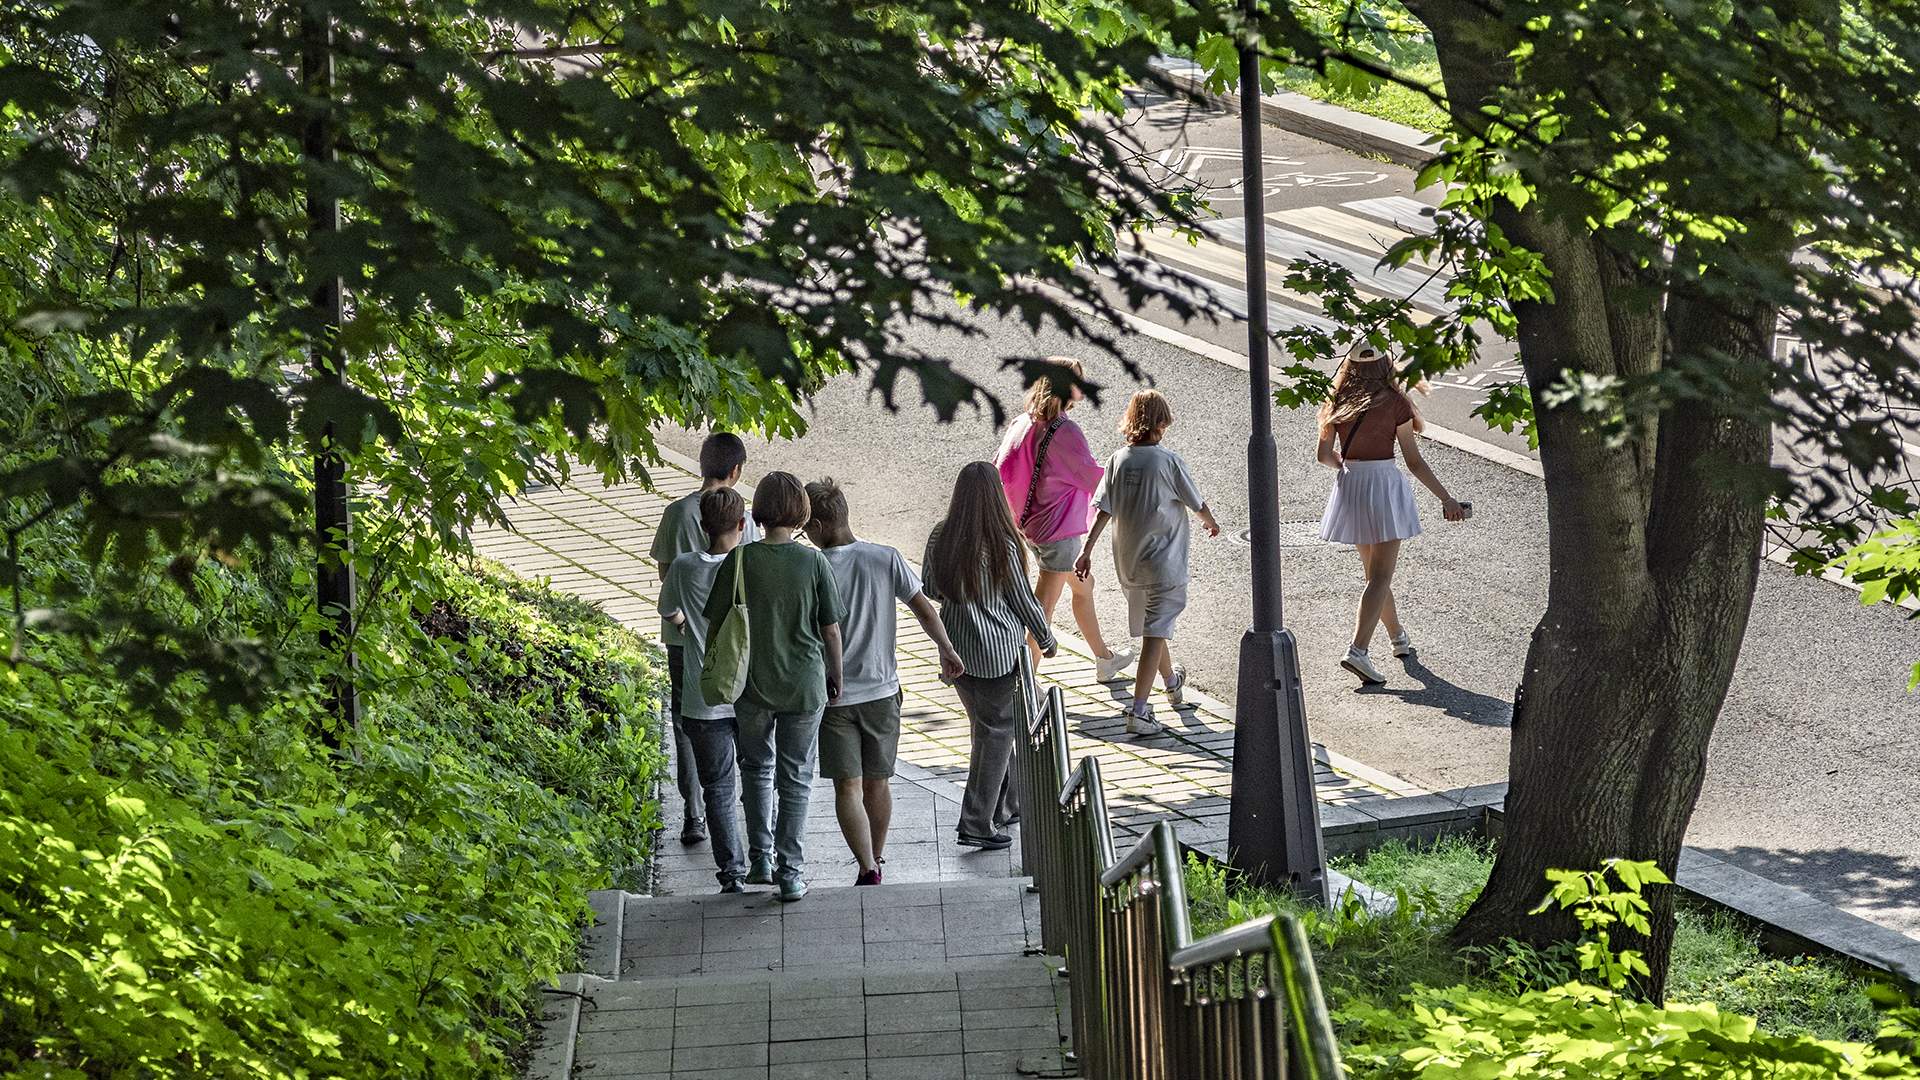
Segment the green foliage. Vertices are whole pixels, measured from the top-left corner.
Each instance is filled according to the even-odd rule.
[[[47,649],[48,660],[0,675],[0,1074],[27,1076],[503,1075],[539,983],[573,963],[587,891],[643,863],[656,809],[642,798],[660,761],[650,660],[608,620],[526,584],[442,567],[446,599],[419,617],[386,607],[367,641],[388,648],[394,667],[363,728],[337,758],[310,735],[321,705],[319,680],[290,681],[266,708],[235,719],[182,680],[171,720],[160,724],[147,701],[70,646]],[[286,628],[286,594],[223,568],[197,570],[204,605],[178,612],[207,633],[223,622]],[[295,667],[316,658],[295,640]]]
[[[1822,565],[1819,569],[1837,568],[1861,587],[1861,603],[1868,606],[1883,602],[1899,604],[1920,600],[1920,517],[1909,516],[1892,521],[1889,526],[1840,556]],[[1908,689],[1920,688],[1920,663],[1915,663]],[[1920,617],[1920,607],[1916,607],[1909,618]]]
[[[1595,871],[1550,870],[1548,895],[1534,911],[1535,915],[1556,907],[1571,910],[1585,935],[1574,951],[1581,970],[1618,994],[1637,979],[1647,976],[1650,971],[1639,950],[1612,948],[1612,933],[1616,926],[1644,938],[1651,936],[1651,906],[1643,896],[1644,886],[1671,884],[1671,879],[1652,862],[1615,859]],[[1615,888],[1609,878],[1617,879],[1621,887]]]
[[[345,456],[353,482],[381,492],[382,517],[361,533],[360,570],[403,587],[419,568],[423,540],[452,546],[518,488],[579,466],[614,478],[642,472],[657,423],[799,433],[801,401],[831,376],[859,366],[891,406],[907,373],[942,417],[965,403],[999,405],[899,333],[904,320],[966,325],[950,299],[1025,322],[1084,328],[1079,308],[1114,311],[1095,268],[1118,269],[1113,235],[1144,220],[1186,219],[1186,201],[1132,174],[1086,110],[1118,110],[1124,71],[1141,69],[1154,48],[1138,22],[1120,19],[1089,35],[1032,5],[950,0],[897,4],[677,0],[639,5],[547,0],[348,0],[328,4],[52,0],[12,7],[0,27],[0,337],[0,398],[22,387],[0,455],[0,528],[18,540],[57,516],[77,517],[91,558],[142,571],[155,558],[230,559],[308,540],[310,481],[299,460],[325,450]],[[39,596],[43,628],[141,640],[157,635],[131,591],[82,607],[73,594]],[[314,298],[338,282],[347,298],[342,326]],[[165,661],[208,670],[219,658],[160,647]],[[279,672],[263,663],[234,680],[264,686]]]
[[[1480,841],[1453,837],[1422,848],[1390,843],[1357,859],[1335,860],[1337,869],[1397,897],[1395,913],[1375,917],[1350,900],[1332,911],[1302,905],[1284,893],[1235,888],[1225,868],[1193,858],[1186,879],[1197,933],[1208,933],[1276,911],[1292,912],[1306,926],[1348,1063],[1356,1077],[1447,1076],[1640,1076],[1640,1053],[1683,1036],[1694,1041],[1673,1076],[1769,1076],[1777,1065],[1791,1078],[1804,1057],[1843,1076],[1920,1076],[1912,1051],[1912,1003],[1876,1014],[1869,993],[1907,1001],[1893,988],[1877,989],[1834,960],[1764,956],[1755,931],[1729,916],[1680,911],[1667,1011],[1634,1004],[1600,984],[1632,966],[1628,959],[1585,952],[1590,969],[1583,971],[1581,945],[1594,945],[1598,937],[1545,952],[1512,943],[1501,949],[1455,952],[1446,935],[1486,882],[1493,852]],[[1644,909],[1640,889],[1624,884],[1619,863],[1592,874],[1565,874],[1559,890],[1599,932]],[[1878,1024],[1881,1057],[1856,1044],[1875,1037]],[[1624,872],[1637,883],[1648,881],[1637,864]],[[1605,1042],[1610,1049],[1598,1056],[1582,1040]],[[1656,1054],[1644,1060],[1666,1067],[1668,1059]]]

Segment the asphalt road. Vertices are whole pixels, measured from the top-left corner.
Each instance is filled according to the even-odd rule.
[[[1920,703],[1904,689],[1920,647],[1920,628],[1892,609],[1862,609],[1854,592],[1765,564],[1742,657],[1713,743],[1706,784],[1688,840],[1698,848],[1920,937],[1920,736]],[[1449,489],[1476,505],[1470,522],[1448,525],[1425,490],[1415,489],[1428,532],[1405,546],[1396,592],[1403,618],[1421,648],[1416,663],[1390,662],[1386,687],[1363,690],[1339,667],[1362,581],[1352,550],[1321,544],[1313,535],[1332,477],[1312,461],[1313,425],[1310,415],[1275,412],[1287,622],[1299,639],[1312,735],[1334,749],[1433,790],[1497,780],[1506,776],[1510,703],[1529,635],[1546,599],[1545,505],[1540,480],[1500,464],[1430,443],[1425,451]],[[990,456],[999,438],[987,415],[966,413],[944,426],[922,407],[888,413],[858,378],[829,385],[813,404],[808,435],[796,442],[752,446],[749,474],[780,467],[808,479],[833,474],[848,490],[857,533],[900,547],[916,560],[962,463]],[[1122,349],[1171,400],[1177,418],[1166,444],[1186,455],[1226,530],[1218,541],[1195,535],[1191,601],[1174,646],[1198,686],[1233,701],[1237,641],[1248,620],[1249,549],[1229,538],[1246,526],[1245,457],[1248,406],[1244,372],[1143,335],[1123,334]],[[1339,214],[1391,213],[1395,203],[1346,204],[1413,196],[1408,172],[1275,130],[1269,133],[1269,216],[1298,209],[1281,227],[1316,238],[1309,225],[1356,236]],[[980,320],[980,337],[915,330],[916,339],[1016,407],[1022,387],[1000,364],[1009,357],[1077,352],[1108,393],[1075,413],[1099,456],[1119,445],[1114,425],[1132,387],[1118,362],[1053,335],[1033,336],[1017,325]],[[1517,450],[1525,446],[1468,418],[1475,392],[1504,362],[1497,354],[1428,401],[1432,421]],[[1147,111],[1134,126],[1166,147],[1232,148],[1231,120],[1176,118]],[[1104,549],[1096,558],[1103,623],[1114,636],[1124,630],[1124,611]],[[1225,183],[1238,158],[1174,151],[1169,162]],[[1181,329],[1243,353],[1244,331],[1232,325]],[[1226,280],[1229,262],[1204,250],[1197,265]],[[699,435],[670,430],[662,440],[692,453]]]

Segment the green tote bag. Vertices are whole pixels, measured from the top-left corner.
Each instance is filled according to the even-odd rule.
[[[728,617],[708,641],[702,660],[700,687],[703,698],[710,704],[732,704],[742,696],[747,682],[750,659],[750,629],[745,590],[745,546],[736,555],[732,605]]]

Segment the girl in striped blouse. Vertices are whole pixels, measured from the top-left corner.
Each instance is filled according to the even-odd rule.
[[[939,603],[941,620],[966,669],[954,682],[972,725],[972,747],[969,772],[959,823],[959,844],[991,850],[1004,849],[1012,844],[1003,827],[1020,819],[1007,779],[1022,714],[1019,695],[1024,693],[1018,663],[1029,632],[1046,658],[1055,655],[1056,641],[1028,582],[1024,545],[1013,521],[994,464],[979,460],[965,466],[957,479],[947,515],[930,536],[923,564],[925,593]]]

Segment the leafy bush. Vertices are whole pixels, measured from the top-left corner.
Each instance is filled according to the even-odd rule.
[[[1753,931],[1730,918],[1683,910],[1675,942],[1667,1009],[1634,1003],[1608,977],[1623,979],[1637,958],[1610,949],[1607,920],[1641,918],[1642,864],[1627,864],[1630,883],[1596,874],[1561,874],[1559,898],[1594,923],[1583,946],[1546,954],[1519,946],[1466,956],[1452,949],[1445,935],[1483,885],[1492,854],[1480,841],[1453,838],[1426,849],[1390,844],[1360,859],[1336,862],[1344,872],[1397,895],[1396,911],[1376,917],[1351,898],[1332,911],[1304,906],[1285,894],[1234,887],[1226,869],[1195,859],[1188,864],[1187,887],[1197,932],[1203,934],[1280,909],[1297,915],[1308,933],[1350,1068],[1356,1077],[1712,1077],[1919,1076],[1913,1032],[1920,1010],[1909,1004],[1878,1021],[1880,1053],[1861,1044],[1877,1033],[1871,996],[1882,992],[1836,960],[1763,956]]]
[[[362,637],[369,716],[338,757],[311,736],[323,707],[318,680],[292,685],[259,711],[226,711],[179,685],[166,711],[70,647],[0,675],[0,1020],[0,1074],[42,1076],[500,1075],[508,1072],[518,1026],[541,982],[573,962],[587,892],[642,861],[656,811],[641,796],[661,758],[649,702],[653,676],[640,644],[603,617],[525,585],[438,565],[446,599],[415,619],[394,611]],[[252,579],[201,569],[202,585],[230,588],[187,615],[259,626],[287,623],[287,596]]]

